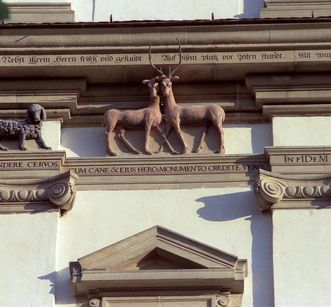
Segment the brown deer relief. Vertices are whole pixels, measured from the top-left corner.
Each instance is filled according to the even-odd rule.
[[[150,105],[146,108],[135,110],[126,110],[122,111],[114,109],[111,109],[105,112],[104,117],[104,123],[106,127],[106,131],[109,155],[114,156],[117,154],[111,149],[112,132],[115,131],[120,139],[127,147],[132,154],[141,154],[141,152],[134,147],[125,137],[125,131],[128,129],[144,128],[145,135],[144,152],[150,155],[153,153],[148,149],[148,144],[151,128],[155,128],[163,140],[163,144],[167,144],[171,153],[176,153],[166,138],[159,126],[162,120],[162,115],[160,109],[160,98],[158,94],[159,83],[158,85],[159,76],[149,80],[142,80],[143,84],[147,84],[150,98]]]
[[[225,154],[223,124],[225,117],[225,112],[218,104],[200,105],[189,107],[182,107],[177,104],[175,98],[172,88],[172,83],[180,78],[174,75],[181,65],[182,55],[181,47],[179,44],[179,63],[172,72],[169,66],[169,74],[165,75],[160,68],[156,67],[152,61],[151,46],[149,49],[149,61],[152,67],[158,72],[159,76],[149,80],[144,80],[142,84],[147,84],[149,91],[150,103],[147,108],[136,110],[129,110],[121,111],[113,109],[108,110],[104,116],[104,123],[106,127],[109,154],[113,156],[117,154],[111,148],[111,142],[113,131],[115,131],[118,137],[129,150],[132,154],[141,154],[125,137],[125,131],[128,129],[144,129],[145,137],[144,150],[145,154],[154,154],[148,148],[149,137],[151,128],[155,128],[162,140],[159,149],[156,153],[160,153],[166,144],[171,154],[185,154],[189,150],[182,133],[181,126],[202,126],[203,130],[199,140],[198,145],[192,152],[199,152],[205,139],[207,133],[211,125],[215,125],[219,137],[218,141],[219,145],[215,153]],[[169,142],[168,138],[172,130],[174,130],[181,143],[182,148],[180,152],[176,151]],[[162,95],[164,107],[164,114],[161,114],[159,89]],[[165,125],[165,133],[163,133],[160,127],[162,121]]]

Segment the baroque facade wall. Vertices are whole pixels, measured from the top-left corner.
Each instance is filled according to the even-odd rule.
[[[331,142],[328,132],[330,127],[330,18],[317,18],[329,7],[325,0],[317,4],[298,1],[285,10],[284,1],[259,1],[207,1],[203,6],[199,1],[161,2],[140,1],[139,6],[131,1],[70,1],[75,12],[75,24],[70,6],[52,0],[50,6],[43,4],[29,6],[29,12],[51,21],[58,15],[66,23],[6,24],[0,25],[0,119],[13,120],[17,125],[32,124],[26,117],[26,108],[32,104],[42,105],[47,113],[42,126],[43,141],[53,150],[41,149],[38,137],[26,141],[27,151],[17,150],[25,139],[18,132],[14,140],[3,130],[1,143],[10,150],[0,152],[0,237],[3,243],[0,255],[1,286],[0,306],[119,306],[170,305],[173,300],[181,306],[251,306],[258,307],[285,306],[329,306],[331,278],[326,265],[330,251],[329,245]],[[126,131],[125,138],[141,153],[133,154],[118,133],[110,133],[107,139],[103,114],[110,109],[134,112],[147,107],[150,101],[148,87],[140,82],[158,76],[160,90],[168,78],[172,81],[174,97],[179,105],[190,110],[211,105],[225,109],[224,136],[225,154],[216,153],[220,140],[217,129],[201,123],[180,127],[189,152],[183,153],[183,145],[174,130],[167,138],[178,154],[171,154],[167,148],[157,153],[163,138],[153,128],[148,141],[152,156],[144,150],[145,132],[143,127]],[[200,153],[193,153],[205,128],[207,132]],[[13,17],[18,18],[26,8],[18,4],[13,6]],[[166,129],[165,108],[159,105],[163,114],[162,131]],[[171,79],[171,72],[161,75],[164,71],[175,70],[179,77]],[[159,90],[162,102],[166,104],[166,93]],[[118,156],[109,156],[107,143]],[[291,19],[296,14],[307,18]]]

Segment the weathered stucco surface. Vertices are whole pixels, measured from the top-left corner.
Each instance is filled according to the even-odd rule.
[[[329,223],[331,216],[331,210],[315,210],[277,210],[273,212],[273,251],[274,273],[275,301],[275,306],[314,306],[325,307],[330,305],[331,295],[331,275],[329,274],[328,265],[324,266],[329,262],[331,241],[329,227]]]
[[[130,0],[105,0],[101,1],[85,0],[48,0],[47,2],[53,3],[60,2],[68,2],[72,3],[72,7],[75,11],[76,21],[92,21],[93,9],[94,11],[94,21],[109,21],[111,13],[113,16],[113,20],[145,20],[147,19],[158,20],[210,19],[212,11],[216,18],[242,18],[246,17],[250,18],[259,16],[259,10],[263,5],[263,0],[210,0],[202,4],[200,0],[180,0],[182,1],[172,0],[165,1],[159,0],[154,1],[146,0],[141,0],[138,2]],[[24,2],[21,0],[7,0],[6,2],[14,3],[15,2]],[[43,0],[34,0],[34,2],[46,2]]]
[[[0,306],[22,307],[23,306],[46,307],[54,305],[55,282],[55,263],[58,216],[57,212],[50,213],[0,215],[0,237],[1,243],[0,252],[1,256],[0,267],[1,274],[0,283],[1,292],[0,301]]]
[[[72,211],[60,220],[59,229],[59,246],[57,252],[57,287],[56,302],[58,306],[75,306],[71,288],[68,266],[69,261],[73,261],[78,258],[156,225],[165,227],[184,235],[248,260],[248,276],[245,280],[245,290],[243,302],[243,306],[253,306],[261,307],[273,305],[271,229],[271,216],[261,213],[257,208],[254,193],[247,188],[221,188],[217,189],[170,190],[148,191],[118,191],[78,192],[76,203]]]

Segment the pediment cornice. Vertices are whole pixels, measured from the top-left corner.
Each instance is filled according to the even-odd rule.
[[[198,289],[202,287],[212,289],[224,289],[234,293],[243,293],[243,281],[247,274],[246,260],[241,260],[237,257],[181,235],[160,226],[156,226],[152,228],[104,248],[70,263],[71,276],[76,296],[85,296],[90,292],[102,290],[113,291],[127,289],[139,291],[150,289],[156,290],[173,289]]]

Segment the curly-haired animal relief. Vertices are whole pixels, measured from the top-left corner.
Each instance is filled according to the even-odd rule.
[[[40,147],[44,149],[51,149],[51,147],[47,146],[44,141],[42,137],[41,131],[42,123],[46,118],[46,112],[44,108],[38,104],[34,104],[28,107],[27,114],[27,119],[23,121],[11,120],[0,120],[0,139],[18,139],[18,146],[20,150],[27,150],[25,143],[25,139],[34,139],[38,145]],[[0,144],[0,150],[5,151],[9,150],[8,148]]]

